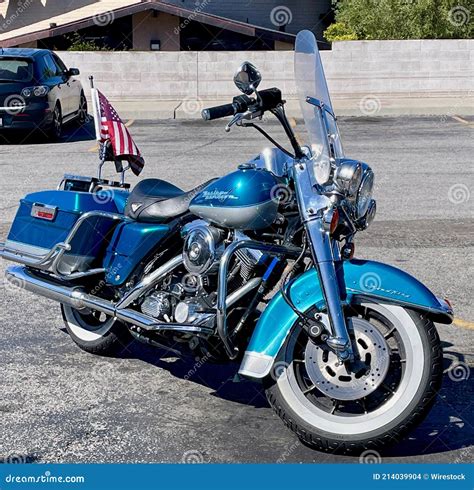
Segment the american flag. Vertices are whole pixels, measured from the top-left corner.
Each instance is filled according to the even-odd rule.
[[[97,90],[99,104],[100,126],[100,139],[101,143],[105,143],[109,141],[112,147],[113,153],[116,159],[128,161],[131,169],[135,175],[139,175],[143,169],[144,165],[144,160],[138,148],[132,138],[127,128],[124,124],[116,111],[107,99],[101,92]]]

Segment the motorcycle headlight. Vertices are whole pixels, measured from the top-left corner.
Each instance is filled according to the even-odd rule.
[[[335,173],[335,181],[340,190],[345,194],[351,197],[355,196],[360,185],[362,177],[362,166],[359,162],[352,160],[340,160]]]
[[[372,170],[368,167],[366,167],[363,172],[362,180],[358,189],[355,203],[356,213],[356,218],[359,219],[366,215],[370,203],[372,198],[373,187],[374,181],[374,174]]]

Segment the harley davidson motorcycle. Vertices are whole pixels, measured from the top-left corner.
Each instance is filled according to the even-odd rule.
[[[422,420],[432,406],[442,378],[442,355],[439,338],[433,322],[451,324],[454,315],[451,306],[410,275],[389,265],[354,258],[354,235],[370,226],[377,207],[372,195],[374,173],[366,163],[345,157],[314,34],[305,30],[296,37],[295,76],[309,141],[305,147],[300,144],[285,114],[281,90],[274,88],[257,91],[262,76],[252,64],[245,62],[235,75],[235,83],[242,93],[229,104],[203,110],[204,120],[232,117],[225,128],[228,132],[234,125],[256,128],[275,145],[226,176],[207,182],[188,192],[160,179],[141,180],[130,193],[126,184],[95,178],[65,176],[58,189],[33,193],[22,199],[6,243],[1,246],[1,257],[17,263],[6,270],[7,280],[27,290],[58,302],[69,334],[84,351],[110,356],[133,338],[180,354],[188,352],[212,362],[238,361],[240,376],[263,382],[269,402],[286,425],[306,444],[325,451],[362,451],[396,442]],[[289,139],[285,148],[256,123],[264,113],[274,114]]]

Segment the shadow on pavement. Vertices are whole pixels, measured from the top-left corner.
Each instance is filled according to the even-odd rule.
[[[95,130],[93,121],[90,117],[88,121],[83,125],[73,122],[64,126],[62,136],[60,140],[56,141],[51,140],[44,132],[39,130],[31,132],[5,131],[0,132],[0,145],[12,145],[55,144],[70,143],[84,141],[95,140]]]
[[[465,448],[469,450],[474,441],[474,416],[470,406],[474,390],[474,383],[471,377],[456,380],[453,375],[446,374],[455,364],[465,362],[464,357],[449,350],[452,344],[443,343],[444,355],[444,375],[442,389],[433,407],[424,421],[401,442],[383,451],[383,457],[407,457],[442,453]],[[224,364],[200,363],[191,357],[177,358],[168,352],[143,345],[133,341],[124,357],[133,357],[167,370],[175,377],[205,386],[215,391],[212,395],[228,401],[260,408],[269,407],[261,384],[241,378],[236,382],[239,363]]]

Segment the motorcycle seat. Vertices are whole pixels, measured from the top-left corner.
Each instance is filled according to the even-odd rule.
[[[135,186],[129,196],[125,209],[125,215],[130,218],[140,222],[161,222],[167,219],[179,216],[187,212],[189,207],[190,202],[194,196],[208,185],[213,179],[191,190],[186,192],[174,185],[164,180],[158,179],[144,179]]]

